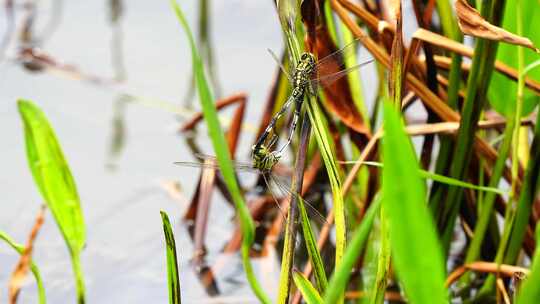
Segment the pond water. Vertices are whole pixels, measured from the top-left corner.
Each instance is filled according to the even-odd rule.
[[[224,270],[217,275],[221,297],[210,298],[196,277],[190,263],[192,243],[180,220],[198,177],[197,169],[174,166],[173,161],[192,160],[183,138],[176,133],[180,124],[176,115],[162,108],[134,103],[120,104],[118,91],[60,75],[44,72],[30,72],[10,59],[18,47],[12,42],[5,50],[5,57],[0,64],[0,136],[2,143],[0,150],[0,188],[2,193],[0,219],[0,228],[21,243],[25,242],[42,202],[27,165],[22,125],[16,106],[17,98],[31,99],[42,108],[55,130],[76,181],[83,208],[87,230],[87,244],[82,256],[88,303],[167,303],[166,264],[162,226],[159,210],[166,210],[173,221],[180,261],[182,292],[185,303],[250,303],[256,301],[246,283],[241,264],[236,256],[226,258]],[[113,36],[119,33],[126,78],[125,87],[132,94],[166,102],[176,106],[181,105],[189,84],[191,60],[186,38],[167,1],[132,0],[123,2],[123,14],[119,22],[119,32],[109,22],[109,1],[39,1],[34,32],[43,32],[56,11],[54,5],[61,7],[57,28],[39,45],[47,54],[88,74],[107,79],[114,78],[115,70],[111,64]],[[275,71],[275,64],[265,48],[280,50],[282,45],[277,16],[271,1],[231,0],[213,0],[211,4],[212,33],[217,69],[224,96],[241,91],[249,95],[247,121],[257,122]],[[35,245],[34,259],[42,273],[49,303],[75,303],[74,283],[68,252],[50,213],[48,213]],[[234,229],[231,219],[234,211],[219,200],[213,200],[207,242],[210,262],[222,258],[218,253]],[[7,244],[0,243],[0,285],[3,291],[19,257]],[[255,268],[264,268],[264,286],[270,294],[276,294],[277,269],[275,256],[265,260],[255,260]],[[115,117],[123,119],[125,135],[123,148],[114,157],[110,156]],[[19,303],[37,303],[35,282],[30,276],[19,297]],[[197,1],[182,1],[182,6],[193,26],[196,22]],[[180,182],[182,200],[171,197],[162,185],[172,181]],[[254,133],[244,132],[238,155],[248,157],[249,142]],[[209,141],[202,127],[198,143],[211,154]],[[16,5],[16,24],[20,25],[24,16],[21,1],[14,1]],[[0,10],[0,34],[5,34],[7,16],[3,6]],[[7,303],[7,292],[0,292],[0,302]]]

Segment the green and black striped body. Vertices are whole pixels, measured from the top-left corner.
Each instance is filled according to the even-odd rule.
[[[272,166],[278,161],[284,149],[291,141],[301,113],[301,106],[304,99],[305,92],[309,87],[315,68],[315,57],[310,53],[303,53],[296,67],[291,79],[293,88],[290,96],[278,113],[276,113],[252,149],[253,158],[255,163],[263,167]],[[268,137],[274,129],[278,120],[283,116],[288,109],[294,102],[295,107],[286,144],[278,150],[270,152],[273,143],[271,144],[265,145],[268,139]],[[269,154],[273,154],[273,156],[263,154]],[[269,140],[272,141],[273,137]]]
[[[296,66],[292,81],[293,81],[293,87],[292,96],[296,101],[301,103],[303,101],[303,97],[313,75],[315,67],[315,60],[314,56],[310,53],[303,53],[300,60]]]
[[[274,152],[269,150],[265,145],[254,145],[252,148],[252,153],[253,167],[264,173],[270,171],[277,162],[279,161],[280,155],[278,155]]]

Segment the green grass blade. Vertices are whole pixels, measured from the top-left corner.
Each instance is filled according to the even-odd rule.
[[[300,213],[303,234],[310,259],[313,266],[315,278],[317,282],[318,291],[322,293],[327,289],[328,282],[324,267],[324,264],[317,246],[317,242],[310,224],[310,221],[306,211],[303,199],[298,195],[298,205]]]
[[[411,303],[448,303],[448,298],[445,283],[444,261],[441,248],[437,238],[436,228],[426,205],[425,186],[418,173],[418,165],[412,145],[404,130],[400,117],[390,102],[384,102],[385,133],[383,140],[383,162],[382,185],[384,200],[384,210],[389,221],[389,230],[394,264],[399,278]]]
[[[292,268],[293,264],[294,250],[294,246],[292,246],[296,241],[296,236],[291,230],[292,225],[290,221],[295,219],[291,219],[291,206],[288,209],[285,227],[284,241],[283,248],[281,266],[279,281],[279,286],[277,304],[284,304],[288,303],[289,295],[290,291],[291,273]]]
[[[493,208],[496,196],[494,191],[484,197],[482,204],[474,230],[473,237],[470,243],[465,259],[465,263],[471,263],[478,259],[481,253],[481,246],[483,242],[491,220],[493,216]],[[506,161],[512,144],[512,131],[514,127],[514,120],[510,119],[505,129],[502,143],[498,149],[499,154],[492,171],[492,174],[489,183],[490,188],[498,186],[500,180],[504,169],[506,165]],[[470,278],[470,276],[464,276],[461,280],[466,283]]]
[[[46,300],[45,291],[42,279],[38,267],[32,260],[30,268],[33,274],[36,281],[38,292],[38,299],[40,304],[45,304]],[[0,230],[0,239],[2,239],[16,251],[20,254],[23,254],[25,247],[21,244],[16,243],[13,239],[4,232]]]
[[[329,179],[333,196],[333,200],[335,215],[336,239],[336,268],[340,263],[345,249],[346,239],[346,228],[344,210],[344,202],[341,189],[340,173],[336,162],[335,151],[333,150],[332,139],[326,122],[314,96],[308,96],[308,113],[313,129],[317,143],[320,149],[323,160]],[[301,44],[296,35],[294,26],[297,19],[298,4],[296,0],[283,0],[278,2],[278,13],[285,36],[288,49],[293,61],[297,62],[299,58]],[[281,292],[278,301],[283,300],[285,295]],[[285,283],[287,279],[282,277],[280,284]]]
[[[286,44],[291,58],[293,62],[297,62],[300,57],[300,44],[297,39],[296,32],[296,26],[298,19],[298,4],[299,4],[297,0],[278,0],[277,3],[277,9],[280,22],[282,28],[284,32],[286,40]]]
[[[335,152],[332,144],[332,138],[329,131],[327,123],[320,110],[317,101],[315,97],[310,96],[308,104],[308,114],[313,126],[313,131],[322,156],[331,186],[335,216],[336,240],[336,260],[335,264],[337,269],[340,263],[344,253],[346,244],[346,227],[344,209],[344,200],[342,194],[342,188],[340,178],[340,172],[336,160]]]
[[[436,0],[438,13],[440,19],[443,32],[446,36],[458,42],[463,42],[463,36],[460,31],[451,5],[451,1],[447,0]],[[459,91],[462,80],[462,73],[461,69],[462,61],[462,55],[451,52],[451,64],[448,76],[448,91],[447,104],[453,109],[457,108],[459,97]],[[442,174],[447,174],[447,169],[451,166],[449,164],[454,148],[454,138],[443,135],[439,136],[440,143],[439,154],[438,152],[435,168],[435,173]],[[430,191],[431,192],[429,205],[435,215],[439,212],[446,189],[435,182]]]
[[[161,216],[162,220],[166,245],[167,268],[168,280],[169,302],[171,304],[181,304],[181,293],[179,275],[177,257],[175,240],[173,232],[168,216],[164,211],[160,211]]]
[[[385,216],[385,212],[381,212],[380,219],[380,247],[379,254],[377,258],[377,270],[373,290],[371,291],[370,302],[368,303],[376,304],[380,304],[384,303],[384,298],[387,286],[388,276],[390,270],[391,252],[389,235],[388,230],[388,220]]]
[[[324,303],[331,304],[336,303],[343,293],[347,285],[348,280],[351,274],[351,270],[357,262],[358,258],[362,252],[363,247],[369,235],[375,217],[378,213],[381,205],[381,200],[379,196],[377,197],[369,208],[360,224],[356,229],[353,234],[346,251],[343,257],[342,262],[336,269],[331,278],[326,292],[324,296]]]
[[[519,304],[536,303],[540,303],[540,246],[537,246],[534,255],[531,267],[531,271],[528,276],[526,280],[523,282],[519,291],[516,303]],[[540,225],[537,225],[536,230],[536,238],[537,244],[540,240]]]
[[[43,112],[31,102],[26,100],[18,100],[19,111],[23,121],[28,163],[35,181],[55,220],[65,240],[72,258],[72,264],[75,274],[78,300],[79,304],[84,302],[84,284],[80,260],[80,254],[85,242],[85,228],[81,206],[75,183],[58,141],[53,130]]]
[[[195,77],[197,90],[203,113],[204,118],[207,124],[209,134],[218,162],[224,180],[232,196],[237,211],[239,216],[241,229],[243,234],[242,247],[242,258],[246,273],[252,289],[261,302],[270,304],[270,300],[257,281],[252,270],[249,259],[249,250],[254,238],[254,224],[243,198],[236,180],[226,140],[220,126],[214,102],[214,98],[211,91],[205,76],[204,67],[196,46],[193,36],[184,14],[175,0],[171,0],[170,2],[188,38],[191,50],[193,70]]]
[[[320,295],[307,278],[299,272],[295,271],[293,273],[293,279],[297,287],[300,291],[305,301],[309,304],[317,304],[322,303],[322,299]]]
[[[449,177],[420,169],[419,171],[420,177],[430,179],[441,183],[458,187],[487,192],[503,195],[507,194],[507,192],[494,187],[481,186],[462,181]]]
[[[508,248],[500,247],[498,253],[505,253],[504,263],[514,264],[521,250],[522,246],[535,198],[538,192],[540,175],[540,116],[537,116],[534,132],[534,135],[530,151],[530,159],[528,162],[519,197],[517,202],[517,206],[512,206],[512,209],[515,213],[515,220],[512,224],[511,236],[509,240]]]
[[[288,303],[290,291],[290,283],[293,279],[291,277],[291,271],[293,263],[294,253],[294,243],[297,236],[292,234],[296,231],[292,231],[294,227],[294,223],[295,219],[291,219],[291,209],[295,208],[294,206],[290,206],[287,213],[286,229],[285,232],[280,275],[279,280],[279,287],[277,303],[282,304]],[[280,22],[284,35],[289,56],[289,62],[291,65],[299,60],[300,56],[300,45],[296,31],[298,5],[297,0],[281,0],[276,3]]]
[[[358,72],[357,71],[350,73],[347,75],[354,103],[359,111],[361,115],[364,122],[368,122],[369,118],[368,111],[366,107],[362,85],[362,81]],[[348,45],[354,41],[354,36],[346,26],[340,22],[343,35],[344,41],[343,45]],[[355,53],[354,55],[346,56],[345,59],[346,67],[349,68],[358,65],[358,59]],[[367,123],[365,125],[368,129],[371,126]]]
[[[418,169],[419,176],[423,178],[430,179],[437,182],[449,185],[481,191],[488,192],[496,194],[505,195],[507,194],[507,192],[494,187],[480,186],[445,176],[427,171],[422,169]],[[383,164],[376,162],[371,161],[367,161],[363,164],[383,168]],[[357,163],[355,162],[345,162],[348,164],[353,163]]]
[[[523,71],[523,75],[526,76],[533,70],[539,67],[540,65],[540,60],[537,60],[531,63],[532,64],[527,65]]]
[[[473,53],[478,55],[473,57],[472,63],[467,82],[467,91],[461,114],[460,126],[455,143],[455,149],[450,164],[450,177],[461,180],[467,175],[473,151],[473,145],[478,121],[481,113],[487,101],[487,92],[494,67],[494,63],[498,45],[497,41],[481,39],[478,39]],[[447,194],[444,198],[445,202],[437,216],[438,228],[442,235],[443,248],[446,255],[450,246],[454,226],[460,207],[462,201],[463,193],[462,189],[458,187],[449,187]],[[502,14],[505,1],[501,0],[483,0],[481,10],[482,16],[488,21],[495,25],[499,24],[502,18]]]

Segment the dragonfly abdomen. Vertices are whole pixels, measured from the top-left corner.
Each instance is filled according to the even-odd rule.
[[[302,97],[303,97],[304,92],[305,88],[302,84],[301,86],[296,86],[292,91],[292,97],[296,100],[297,100]]]

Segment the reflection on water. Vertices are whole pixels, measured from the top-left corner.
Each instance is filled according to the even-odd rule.
[[[205,261],[212,267],[215,284],[206,290],[193,268],[193,244],[181,219],[187,207],[186,200],[175,199],[163,187],[163,183],[180,182],[179,197],[190,197],[197,181],[193,169],[174,166],[173,161],[190,159],[190,153],[177,131],[178,125],[176,114],[189,87],[191,62],[186,40],[167,1],[121,0],[95,1],[7,1],[0,8],[0,136],[3,140],[0,161],[0,183],[3,195],[0,228],[20,242],[24,242],[42,201],[27,166],[22,129],[15,102],[18,96],[34,100],[45,112],[55,129],[78,186],[87,226],[87,245],[82,255],[88,303],[165,303],[167,299],[165,252],[159,210],[166,210],[173,221],[179,254],[183,296],[187,303],[256,303],[247,283],[238,256],[221,254],[224,245],[234,232],[233,211],[216,191],[209,212]],[[210,13],[212,28],[197,31],[202,39],[211,32],[215,49],[207,47],[203,53],[206,59],[215,58],[220,68],[213,80],[222,79],[220,91],[225,95],[240,91],[249,92],[247,121],[256,121],[274,72],[274,64],[265,51],[268,46],[277,49],[282,45],[272,1],[214,0],[201,15]],[[72,272],[67,250],[49,213],[35,245],[34,258],[41,270],[49,303],[72,303],[75,298]],[[277,282],[277,258],[271,255],[254,261],[254,267],[262,273],[262,284],[272,294]],[[18,257],[7,245],[0,243],[0,285],[5,286]],[[36,290],[34,280],[30,277],[19,298],[20,303],[36,303]],[[196,25],[199,1],[182,1],[192,25]],[[239,154],[247,156],[252,133],[241,138]],[[206,153],[211,153],[204,128],[200,128],[199,142]],[[6,293],[0,293],[0,302],[6,302]],[[213,299],[207,295],[219,291],[220,295]],[[146,100],[167,100],[158,104]]]

